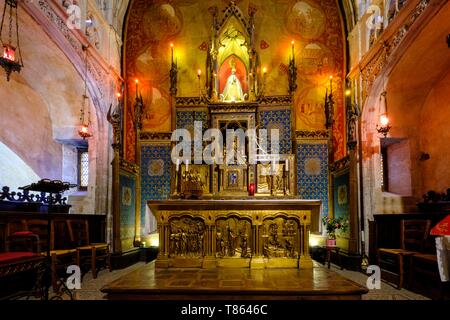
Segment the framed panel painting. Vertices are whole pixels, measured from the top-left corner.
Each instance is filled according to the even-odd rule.
[[[332,187],[332,204],[333,208],[334,218],[338,219],[340,218],[345,220],[349,220],[350,208],[349,204],[350,200],[349,192],[350,188],[350,171],[348,167],[347,168],[331,173]],[[346,236],[346,233],[341,235]]]

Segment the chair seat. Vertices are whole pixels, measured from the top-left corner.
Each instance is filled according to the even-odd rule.
[[[407,256],[416,254],[417,252],[407,250],[403,249],[384,248],[380,248],[379,251],[381,253],[386,253],[396,255],[402,255]]]
[[[58,256],[63,255],[76,253],[76,249],[62,249],[60,250],[52,250],[50,251],[50,255],[56,255]],[[41,252],[41,254],[45,256],[48,253],[44,252]]]
[[[13,232],[12,236],[25,237],[31,236],[36,234],[32,233],[34,232],[28,231],[19,231],[14,233]]]
[[[415,259],[417,259],[428,262],[433,262],[437,263],[437,255],[433,254],[417,253],[412,257]]]
[[[108,246],[108,244],[104,243],[94,243],[85,246],[77,247],[77,249],[82,250],[90,250],[94,248],[95,249],[106,249]]]
[[[31,252],[3,252],[5,253],[0,253],[0,263],[9,263],[30,258],[39,257],[39,255],[35,253]]]

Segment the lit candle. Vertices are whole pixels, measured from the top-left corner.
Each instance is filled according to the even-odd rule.
[[[295,41],[293,40],[291,41],[292,55],[292,59],[295,60],[295,51],[294,47]]]
[[[330,78],[330,94],[332,94],[332,87],[333,89],[332,85],[333,81],[333,77],[331,74],[329,78]]]
[[[285,164],[285,171],[289,171],[289,159],[286,159]]]
[[[189,166],[189,161],[187,158],[186,163],[186,172],[188,172]]]
[[[118,92],[117,95],[118,102],[120,102],[121,96],[120,92],[119,94]]]
[[[198,69],[197,71],[197,75],[200,80],[201,73],[201,69]]]
[[[139,80],[137,79],[135,79],[136,89],[136,98],[138,98],[138,88]]]
[[[250,183],[249,186],[248,190],[249,196],[254,196],[255,192],[255,185],[254,183]]]

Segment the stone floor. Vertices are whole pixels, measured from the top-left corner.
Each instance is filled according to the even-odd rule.
[[[104,299],[104,294],[99,290],[105,285],[115,280],[124,275],[144,266],[146,263],[140,262],[127,268],[110,272],[106,270],[101,271],[96,279],[92,279],[91,273],[86,274],[82,282],[82,288],[74,293],[77,300],[100,300]],[[382,282],[381,289],[370,290],[368,294],[363,295],[363,300],[428,300],[428,298],[404,289],[398,290],[393,286],[387,283]],[[344,277],[365,286],[367,277],[364,273],[345,270],[341,270],[332,265],[332,269]]]

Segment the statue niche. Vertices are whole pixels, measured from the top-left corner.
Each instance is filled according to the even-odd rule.
[[[220,95],[220,100],[223,102],[232,102],[230,103],[239,102],[244,102],[248,95],[244,91],[240,80],[236,73],[237,72],[236,67],[236,61],[233,57],[229,62],[230,70],[231,68],[231,73],[228,77],[225,84],[223,91]]]

